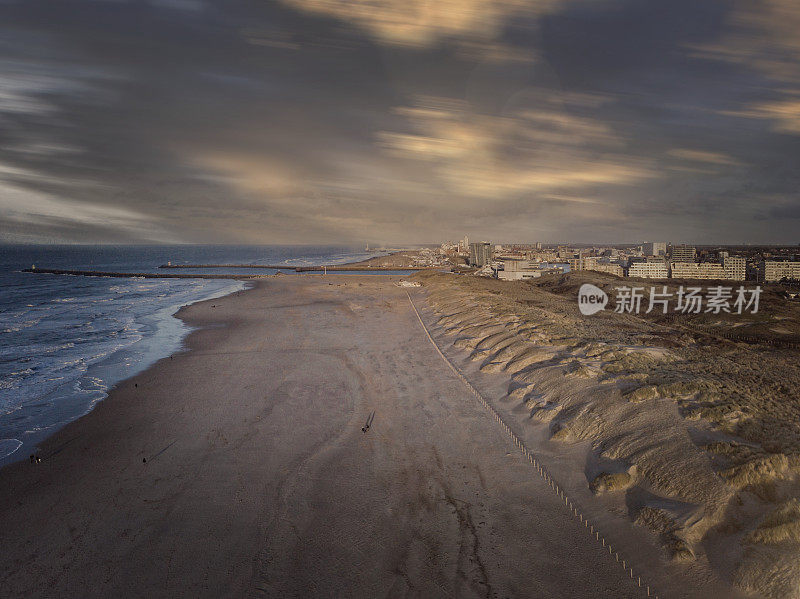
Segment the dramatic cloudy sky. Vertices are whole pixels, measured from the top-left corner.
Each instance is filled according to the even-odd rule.
[[[0,0],[0,241],[290,243],[430,242],[464,235],[501,241],[633,242],[647,240],[706,243],[800,243],[800,2],[796,0],[287,0],[19,0]]]

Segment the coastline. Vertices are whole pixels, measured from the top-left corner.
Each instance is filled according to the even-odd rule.
[[[586,544],[583,530],[562,513],[562,506],[478,407],[465,400],[464,391],[432,349],[395,277],[281,277],[260,282],[243,293],[182,308],[176,315],[196,329],[186,338],[187,352],[163,360],[120,384],[92,412],[66,426],[44,443],[42,464],[15,463],[0,470],[0,526],[7,541],[0,583],[14,596],[142,594],[172,596],[374,596],[378,593],[475,596],[495,592],[519,596],[555,597],[613,593],[617,597],[639,597],[642,591],[611,567],[602,551]],[[370,410],[378,414],[368,435],[360,430]]]
[[[7,413],[8,417],[3,423],[5,432],[0,439],[0,467],[25,459],[38,451],[38,445],[68,423],[90,412],[96,404],[104,400],[116,384],[150,366],[155,360],[181,349],[181,343],[187,332],[184,323],[174,316],[187,302],[183,300],[150,314],[140,315],[135,319],[142,337],[133,343],[119,345],[104,355],[86,354],[87,369],[74,379],[57,375],[45,380],[54,381],[63,378],[65,383],[51,388],[34,403],[26,404],[24,398]],[[225,294],[241,290],[253,280],[275,275],[260,275],[253,273],[180,273],[152,272],[135,267],[123,270],[137,272],[122,272],[117,269],[81,269],[37,267],[15,268],[12,272],[67,277],[83,276],[104,278],[143,279],[228,280],[230,291],[224,290]],[[353,254],[348,260],[332,268],[347,271],[347,265],[354,265],[354,273],[378,274],[360,266],[369,262]],[[220,291],[212,292],[188,303],[219,297]],[[291,270],[314,268],[303,264],[292,266]],[[380,274],[406,274],[384,269]],[[36,264],[49,261],[32,258]],[[72,256],[79,262],[88,258]],[[153,257],[142,255],[146,262]]]
[[[63,533],[62,541],[71,543],[75,521],[71,516],[79,504],[92,506],[81,519],[86,524],[86,518],[105,517],[105,525],[116,526],[124,538],[133,533],[124,513],[115,513],[119,503],[106,485],[110,483],[125,484],[136,476],[131,469],[158,468],[158,457],[165,463],[170,457],[166,452],[171,445],[160,442],[170,436],[170,421],[185,414],[185,406],[176,409],[153,399],[145,391],[148,381],[172,379],[171,373],[185,371],[178,363],[214,344],[214,339],[228,334],[234,322],[215,318],[212,302],[238,297],[235,290],[227,294],[182,305],[172,315],[190,330],[182,340],[183,350],[160,359],[133,375],[117,382],[93,408],[51,434],[38,445],[41,463],[31,464],[27,459],[0,466],[0,528],[4,530],[4,537],[35,546],[33,556]],[[51,596],[53,590],[47,588],[48,579],[41,577],[41,570],[65,563],[52,553],[38,563],[33,570],[10,586],[7,579],[16,575],[16,569],[30,565],[30,550],[7,551],[0,567],[1,585],[8,590],[11,596]],[[82,580],[74,580],[60,589],[59,596],[106,596],[105,592],[83,588]],[[101,553],[93,548],[97,538],[72,559],[100,559]],[[254,291],[255,285],[240,291],[239,298]],[[145,511],[150,500],[138,496]],[[134,484],[127,492],[136,494],[139,484]],[[148,593],[155,596],[159,591],[153,586]],[[197,440],[184,438],[189,445]],[[111,551],[116,542],[105,548]]]
[[[201,297],[187,302],[182,301],[160,308],[152,313],[141,316],[138,323],[142,330],[141,338],[129,345],[120,346],[100,360],[89,364],[85,372],[76,379],[68,383],[73,389],[71,394],[65,390],[60,393],[65,397],[53,400],[60,403],[59,410],[64,413],[64,420],[48,424],[41,424],[27,434],[25,439],[9,438],[4,440],[18,442],[19,446],[13,451],[0,457],[0,468],[27,459],[29,454],[37,454],[40,450],[39,446],[67,425],[91,412],[100,402],[104,401],[117,385],[147,369],[158,361],[184,349],[184,341],[193,330],[177,315],[181,310],[196,303],[213,300],[248,289],[248,282],[241,280],[232,282],[223,289],[210,290]],[[91,381],[97,388],[88,389],[81,386],[84,380]],[[79,392],[85,394],[83,398],[78,397]]]

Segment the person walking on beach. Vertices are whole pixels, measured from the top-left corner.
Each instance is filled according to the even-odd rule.
[[[374,418],[375,413],[374,409],[368,417],[364,426],[361,430],[365,433],[368,431],[371,425]]]

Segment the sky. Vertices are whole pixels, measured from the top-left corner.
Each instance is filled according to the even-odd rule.
[[[538,0],[93,0],[0,0],[0,242],[156,243],[377,244],[427,243],[469,237],[496,242],[634,243],[648,240],[699,244],[800,243],[800,3],[795,0]]]

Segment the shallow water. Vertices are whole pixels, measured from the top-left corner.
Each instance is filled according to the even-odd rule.
[[[114,384],[139,372],[161,358],[181,350],[183,341],[190,329],[172,315],[183,305],[228,294],[246,286],[240,282],[228,280],[187,279],[132,279],[39,275],[19,272],[27,267],[153,272],[163,263],[245,263],[305,265],[342,263],[363,259],[374,254],[343,247],[217,246],[0,246],[0,437],[0,465],[23,458],[35,451],[36,444],[69,422],[91,410]],[[237,272],[216,268],[215,273]],[[258,275],[276,271],[259,270]]]

